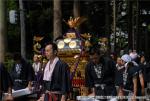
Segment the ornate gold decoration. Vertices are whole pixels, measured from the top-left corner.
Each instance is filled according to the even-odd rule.
[[[34,36],[33,40],[37,42],[41,41],[44,37]]]
[[[72,38],[70,39],[75,38],[76,38],[76,33],[72,32],[73,33],[70,32],[68,33],[66,33],[66,38]]]
[[[71,48],[75,48],[77,45],[76,41],[71,41],[69,44],[70,49]]]
[[[104,38],[106,37],[100,39],[102,43],[108,43],[108,38]]]
[[[68,25],[69,25],[70,28],[74,28],[77,27],[86,20],[88,20],[84,17],[78,17],[74,18],[70,17],[70,18],[66,23],[65,19],[64,22]]]
[[[71,40],[71,38],[65,38],[64,41],[65,43],[69,43]]]
[[[36,43],[33,45],[33,49],[36,53],[40,54],[41,53],[40,50],[41,46],[42,48],[41,44],[38,43],[45,37],[34,36],[33,39]]]
[[[85,44],[85,47],[89,47],[93,44],[90,43],[90,38],[93,37],[89,34],[91,33],[85,33],[80,35],[87,40],[85,40]]]
[[[82,36],[82,37],[86,39],[88,39],[92,37],[90,34],[91,33],[85,33],[80,35]]]
[[[104,53],[106,53],[108,50],[108,38],[104,37],[102,38],[100,38],[99,41],[101,46],[100,50]]]
[[[59,49],[60,49],[64,48],[65,44],[64,41],[59,41],[57,45]]]
[[[92,45],[89,40],[86,40],[85,43],[85,47],[89,47],[92,46]]]
[[[34,44],[33,48],[36,53],[40,54],[39,48],[40,50],[41,46],[38,42],[35,44]]]

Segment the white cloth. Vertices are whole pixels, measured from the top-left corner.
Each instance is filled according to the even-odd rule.
[[[131,62],[132,59],[131,58],[128,54],[126,54],[122,56],[121,59],[126,62]]]
[[[135,66],[139,66],[138,63],[137,63],[134,61],[132,61],[133,65]]]
[[[36,75],[40,68],[41,64],[40,62],[36,63],[33,63],[32,67],[33,67],[35,74]]]
[[[18,75],[19,74],[21,73],[22,65],[21,64],[17,64],[15,65],[15,69]]]
[[[140,66],[134,61],[130,61],[132,62],[134,66]],[[126,69],[129,62],[126,63],[125,63],[124,67],[125,66]]]
[[[139,55],[135,52],[132,52],[129,54],[132,60],[135,60],[138,56]]]
[[[59,60],[59,58],[57,57],[53,60],[52,64],[50,60],[48,62],[46,65],[44,72],[44,75],[43,80],[47,81],[51,81],[52,74],[56,64]]]
[[[130,97],[132,97],[127,99],[129,100],[127,101],[132,101],[132,99],[130,98],[132,98],[133,94],[133,92],[129,92],[128,96]]]
[[[107,101],[118,101],[118,99],[116,98],[111,98],[111,99]]]

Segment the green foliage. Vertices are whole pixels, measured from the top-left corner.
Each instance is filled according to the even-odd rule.
[[[31,29],[30,29],[33,35],[36,34],[34,35],[39,34],[44,34],[51,33],[52,29],[52,28],[51,24],[52,26],[53,16],[52,18],[53,13],[52,15],[53,10],[51,8],[47,8],[47,9],[34,10],[30,10],[29,13],[29,19],[28,20],[30,24]]]
[[[17,8],[16,0],[7,0],[7,6],[8,10],[18,9]]]
[[[150,31],[150,23],[148,26],[148,31]]]
[[[13,62],[12,55],[10,53],[6,53],[5,60],[4,64],[6,68],[8,71],[9,72],[10,71],[12,66],[13,66],[14,60]]]
[[[8,52],[19,51],[17,50],[21,48],[19,48],[20,46],[20,32],[19,21],[19,17],[18,15],[18,20],[17,24],[10,24],[9,21],[9,15],[8,17],[7,22],[8,22],[7,25],[7,34],[8,46],[8,50],[7,48]],[[8,16],[9,14],[10,9],[11,10],[18,10],[17,0],[7,0],[7,14]]]

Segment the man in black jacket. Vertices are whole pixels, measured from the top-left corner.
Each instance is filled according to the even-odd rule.
[[[32,90],[32,82],[34,79],[34,71],[31,64],[24,59],[22,57],[20,53],[15,53],[13,57],[14,63],[12,68],[11,69],[10,74],[14,85],[13,85],[12,89],[16,91],[17,90],[25,89],[26,87],[30,89],[28,90]],[[23,98],[24,101],[28,101],[27,95],[25,94],[24,96],[20,96],[15,98],[14,100],[17,101],[22,101]]]
[[[41,100],[47,101],[51,99],[51,98],[55,101],[66,101],[67,99],[67,93],[69,92],[70,88],[70,83],[69,76],[68,65],[64,62],[59,59],[57,55],[57,45],[54,43],[48,43],[45,48],[45,54],[48,60],[49,60],[47,64],[46,65],[44,72],[43,81],[44,79],[44,92],[43,97],[45,98]]]
[[[6,93],[7,91],[8,95],[7,97],[6,95],[7,99],[9,99],[11,101],[12,98],[13,100],[12,95],[12,84],[13,86],[12,81],[9,74],[2,63],[0,63],[0,101],[2,100],[2,93]]]
[[[13,66],[10,73],[14,84],[13,89],[16,90],[23,89],[27,87],[30,89],[32,88],[31,82],[33,81],[34,77],[34,71],[31,64],[29,63],[24,59],[22,57],[20,53],[15,53],[13,58],[15,62],[13,65]]]
[[[92,47],[89,51],[90,59],[89,63],[86,65],[85,72],[85,80],[86,86],[92,90],[92,93],[89,95],[96,96],[109,96],[113,95],[112,96],[116,95],[115,82],[114,83],[115,79],[115,64],[110,58],[102,56],[100,51],[99,48],[100,47]]]

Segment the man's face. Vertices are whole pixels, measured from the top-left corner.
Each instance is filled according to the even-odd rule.
[[[53,48],[52,50],[52,45],[47,45],[45,48],[45,54],[47,58],[48,59],[52,58],[54,55]]]
[[[145,61],[145,57],[143,56],[142,56],[140,61],[143,63]]]
[[[121,58],[121,64],[122,66],[125,65],[125,60],[124,62]]]
[[[117,59],[117,63],[120,67],[122,64],[122,60],[119,56]]]
[[[99,62],[100,55],[99,57],[99,55],[95,53],[94,55],[90,55],[90,57],[91,61],[92,61],[96,64],[100,63]]]
[[[34,55],[33,60],[35,62],[39,61],[38,60],[38,55]]]

